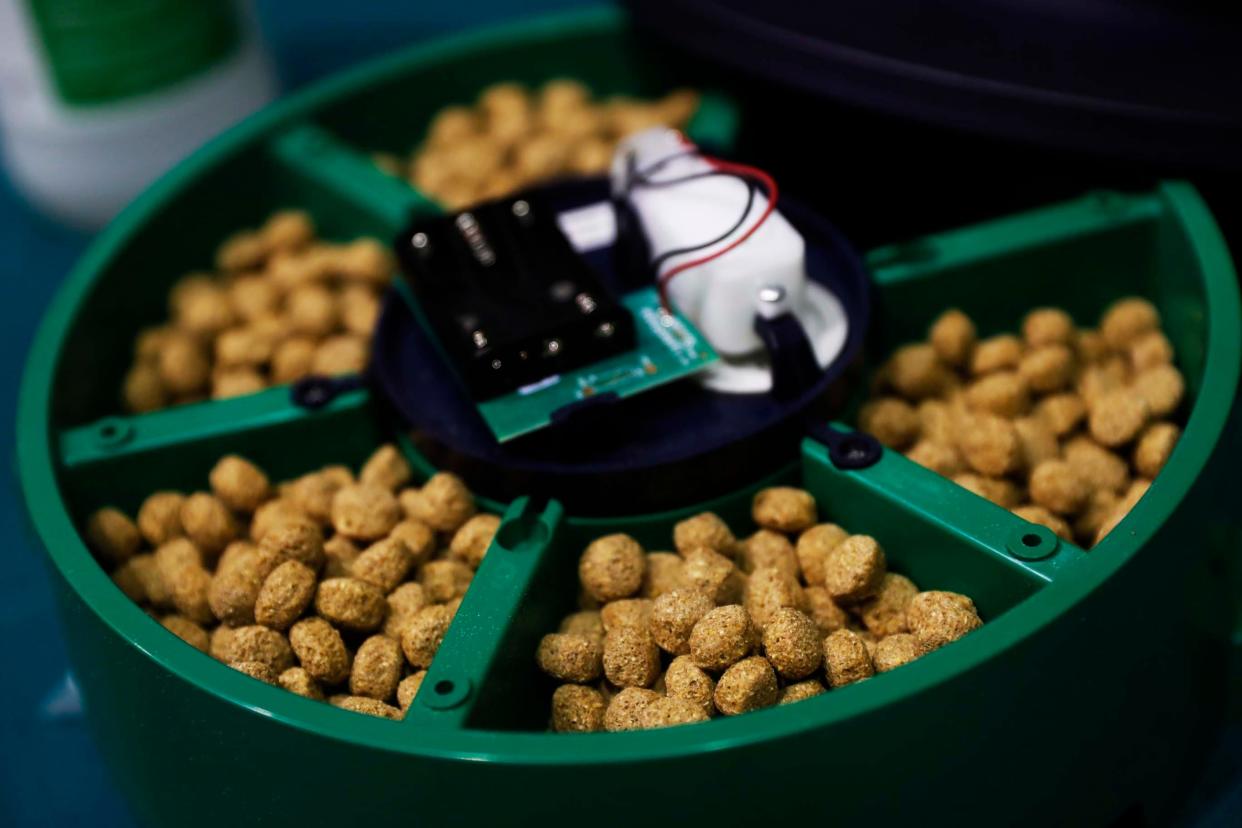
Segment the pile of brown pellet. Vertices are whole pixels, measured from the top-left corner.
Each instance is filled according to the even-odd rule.
[[[1090,547],[1107,535],[1138,502],[1173,450],[1181,429],[1171,421],[1183,398],[1186,383],[1173,363],[1174,349],[1161,330],[1159,313],[1149,301],[1133,297],[1119,300],[1104,312],[1097,329],[1078,328],[1067,312],[1054,308],[1033,309],[1022,322],[1021,336],[1002,334],[978,341],[974,323],[958,309],[945,312],[931,325],[927,342],[901,346],[877,374],[874,397],[859,412],[859,426],[887,446],[1031,522],[1044,525],[1063,538]]]
[[[691,90],[677,90],[654,102],[618,97],[594,103],[588,88],[577,81],[564,79],[548,82],[535,94],[515,83],[497,83],[483,90],[474,106],[448,106],[434,117],[425,140],[407,160],[395,155],[378,153],[372,157],[381,169],[403,179],[451,209],[459,209],[477,202],[497,198],[535,184],[566,175],[598,175],[606,172],[618,141],[630,134],[654,126],[684,127],[698,108],[699,95]]]
[[[89,518],[84,535],[120,588],[174,634],[239,671],[303,696],[374,716],[400,718],[413,699],[500,522],[496,515],[477,514],[473,498],[458,478],[442,471],[421,487],[410,487],[411,469],[395,447],[386,444],[369,459],[356,476],[345,466],[329,466],[274,487],[260,468],[235,454],[222,458],[209,475],[210,492],[157,492],[145,499],[134,520],[115,508],[100,509]]]
[[[884,552],[874,537],[850,534],[834,523],[818,523],[815,500],[804,490],[777,486],[757,493],[752,512],[759,531],[740,541],[717,515],[705,512],[676,524],[672,537],[676,552],[647,552],[630,535],[616,534],[595,539],[580,557],[581,610],[563,618],[558,632],[543,636],[535,656],[540,669],[561,683],[551,699],[551,728],[559,732],[614,731],[653,728],[703,721],[717,714],[734,715],[770,706],[800,701],[901,666],[978,628],[982,623],[971,599],[961,594],[938,591],[923,592],[906,577],[888,571]]]
[[[360,371],[368,360],[371,336],[379,311],[381,294],[395,269],[391,252],[377,240],[365,237],[342,245],[317,240],[312,220],[304,211],[288,210],[274,213],[261,227],[236,233],[217,248],[215,272],[188,273],[169,291],[169,321],[141,332],[134,344],[134,361],[124,381],[121,400],[129,412],[146,412],[184,403],[253,393],[272,385],[292,382],[309,374],[333,375]]]

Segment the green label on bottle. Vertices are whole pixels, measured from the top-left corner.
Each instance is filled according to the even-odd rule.
[[[43,52],[58,93],[66,104],[87,105],[107,103],[152,92],[199,74],[229,55],[236,48],[240,34],[233,0],[28,0],[32,19],[42,42]]]

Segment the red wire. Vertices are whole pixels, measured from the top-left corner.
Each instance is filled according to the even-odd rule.
[[[736,239],[717,251],[699,258],[676,265],[659,277],[657,285],[661,305],[667,311],[672,311],[667,296],[667,285],[677,275],[711,261],[734,249],[751,237],[766,221],[774,210],[779,194],[776,182],[767,172],[753,166],[727,161],[702,154],[701,157],[718,170],[735,173],[741,176],[758,179],[767,190],[768,203],[756,222]]]

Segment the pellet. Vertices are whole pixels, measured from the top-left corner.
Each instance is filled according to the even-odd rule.
[[[653,729],[694,723],[708,720],[708,716],[701,707],[688,700],[666,696],[657,698],[643,708],[639,715],[639,726],[644,729]]]
[[[964,313],[957,309],[950,309],[941,314],[930,328],[928,339],[938,357],[945,363],[952,366],[962,366],[968,361],[977,340],[977,333],[973,321]]]
[[[908,633],[898,633],[881,638],[876,646],[873,659],[876,672],[883,673],[910,662],[920,657],[923,653],[923,648],[916,636]]]
[[[110,565],[119,565],[139,551],[142,540],[139,529],[130,518],[118,509],[107,507],[99,510],[92,514],[87,523],[85,534],[88,545],[102,557]]]
[[[715,607],[714,601],[707,595],[700,591],[692,589],[680,589],[665,594],[654,600],[651,606],[649,628],[652,638],[661,649],[673,655],[682,655],[688,653],[690,636],[695,625]]]
[[[368,632],[378,628],[383,621],[386,608],[384,594],[374,585],[356,578],[334,578],[319,582],[315,593],[314,606],[317,613],[335,625],[351,631]]]
[[[759,643],[759,634],[746,610],[741,605],[726,605],[710,611],[694,626],[690,638],[690,654],[695,664],[706,670],[721,671],[750,654]]]
[[[604,638],[602,661],[605,675],[612,684],[619,687],[650,687],[658,677],[660,666],[659,649],[648,631],[637,627],[627,626],[609,631]]]
[[[735,715],[775,705],[779,697],[779,688],[775,672],[767,660],[757,655],[740,661],[725,670],[716,685],[714,696],[715,707],[724,715]]]
[[[571,633],[557,633],[544,636],[539,645],[536,658],[540,668],[549,675],[562,681],[584,684],[597,680],[603,673],[603,641],[593,636]]]
[[[933,650],[958,639],[981,626],[981,621],[973,603],[968,597],[957,593],[941,591],[920,592],[911,600],[907,612],[907,621],[911,632],[924,650]]]
[[[227,455],[219,460],[209,474],[209,482],[214,495],[229,508],[237,512],[251,513],[270,497],[271,489],[267,475],[253,463],[237,455]]]
[[[866,645],[859,635],[846,628],[835,632],[826,637],[823,641],[825,670],[829,684],[833,687],[841,687],[868,678],[874,674],[874,666]]]
[[[382,592],[386,594],[397,588],[412,569],[414,562],[413,554],[402,540],[390,536],[374,543],[362,552],[353,560],[349,570],[352,576],[375,586]]]
[[[559,687],[553,692],[551,722],[552,730],[559,733],[573,733],[596,732],[604,729],[604,722],[607,706],[601,693],[596,689],[576,684],[567,684]]]
[[[414,668],[426,668],[430,666],[452,621],[453,611],[444,605],[431,605],[419,611],[405,627],[402,634],[401,645],[407,660]]]
[[[671,661],[664,675],[665,691],[669,697],[682,699],[691,702],[701,708],[705,715],[710,716],[715,713],[714,698],[715,682],[709,674],[695,663],[689,655],[680,655]]]
[[[439,472],[432,476],[421,489],[406,489],[401,494],[401,507],[407,516],[421,521],[437,531],[451,532],[457,529],[476,513],[476,505],[473,497],[460,478],[448,472]]]
[[[254,602],[253,614],[256,622],[276,630],[285,630],[295,622],[310,604],[316,592],[316,578],[314,570],[295,560],[288,560],[275,568],[264,580]]]
[[[906,632],[908,628],[906,614],[910,601],[918,592],[918,587],[908,578],[898,573],[886,572],[883,576],[876,594],[862,603],[858,608],[859,617],[868,630],[878,636],[883,637]]]
[[[713,513],[705,512],[680,521],[674,526],[673,537],[675,549],[684,556],[690,550],[701,548],[709,549],[731,558],[736,552],[737,541],[733,533],[720,517]]]
[[[823,654],[819,629],[815,622],[805,614],[793,608],[782,608],[775,611],[764,626],[762,639],[764,652],[772,666],[782,678],[789,680],[802,679],[814,673],[822,663]]]
[[[609,701],[604,717],[604,729],[611,732],[641,729],[641,713],[647,706],[662,697],[657,693],[649,689],[638,687],[624,687]]]
[[[501,522],[500,516],[490,514],[479,514],[470,518],[454,533],[449,548],[451,556],[475,570],[480,566]]]
[[[787,685],[781,690],[777,704],[782,705],[805,700],[824,693],[825,689],[818,679],[809,679]]]
[[[836,523],[821,523],[804,531],[799,535],[795,549],[805,583],[814,586],[823,585],[825,576],[825,563],[828,553],[848,537],[848,533]]]
[[[629,597],[637,592],[641,586],[646,563],[644,551],[637,541],[625,534],[613,534],[595,540],[585,550],[579,562],[579,577],[583,586],[592,597],[603,602]]]
[[[717,604],[735,603],[742,599],[743,583],[733,561],[709,549],[703,548],[692,550],[685,556],[683,568],[683,578],[686,585],[705,593]]]
[[[354,657],[349,683],[350,694],[367,697],[382,701],[388,701],[394,697],[401,678],[404,661],[400,643],[380,633],[367,638],[359,647]]]
[[[886,569],[886,559],[883,550],[875,538],[865,535],[852,535],[841,542],[830,551],[824,562],[825,587],[834,600],[842,602],[855,602],[871,597],[880,588]]]
[[[769,567],[759,569],[752,573],[746,584],[743,603],[756,628],[761,631],[778,610],[784,608],[806,609],[806,600],[801,587],[795,577],[780,569]]]
[[[803,531],[815,524],[817,515],[815,501],[807,491],[790,487],[772,487],[761,490],[755,495],[752,505],[752,518],[761,527],[787,533]]]

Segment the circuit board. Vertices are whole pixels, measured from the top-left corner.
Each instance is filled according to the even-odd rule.
[[[663,310],[654,287],[632,292],[620,300],[635,320],[636,348],[578,369],[550,376],[504,395],[478,403],[478,409],[497,439],[502,443],[549,426],[571,406],[608,395],[626,398],[691,375],[710,365],[719,358],[705,338],[681,315]]]

